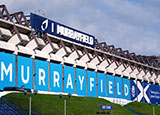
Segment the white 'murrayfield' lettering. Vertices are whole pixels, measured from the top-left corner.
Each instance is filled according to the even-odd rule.
[[[56,71],[53,72],[54,76],[54,86],[55,88],[57,83],[57,87],[60,87],[59,82],[60,76],[59,78],[59,73]]]
[[[24,67],[25,66],[21,65],[21,77],[24,84],[27,84],[29,80],[29,66],[27,66],[27,77],[28,78],[24,79]]]
[[[94,86],[93,81],[94,83],[94,78],[90,78],[90,91],[92,91],[92,89]]]
[[[112,88],[111,84],[112,86],[112,82],[110,81],[109,81],[109,94],[113,94]]]
[[[67,89],[70,85],[72,90],[73,88],[72,79],[71,78],[71,74],[68,74],[67,86],[66,87]]]
[[[64,35],[62,36],[68,37],[81,42],[86,43],[90,45],[93,45],[93,37],[91,37],[85,34],[78,32],[66,27],[59,25],[57,25],[57,34]]]
[[[81,88],[80,87],[81,91],[83,89],[82,86],[84,80],[84,76],[82,76],[82,80],[80,76],[79,75],[79,79]]]
[[[1,62],[1,81],[5,80],[4,79],[4,71],[6,76],[7,76],[10,71],[10,82],[12,82],[12,63],[9,64],[8,69],[6,69],[4,62]]]
[[[45,78],[45,73],[44,69],[39,69],[39,85],[41,85],[41,80],[44,86],[45,86],[45,80],[44,82]]]

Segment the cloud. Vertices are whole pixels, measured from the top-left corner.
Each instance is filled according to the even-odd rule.
[[[7,7],[11,13],[18,11],[24,11],[27,15],[31,12],[38,12],[38,10],[41,10],[40,14],[45,13],[45,16],[51,19],[64,24],[93,35],[100,41],[104,41],[108,44],[112,45],[112,44],[125,50],[129,50],[130,52],[134,52],[138,54],[145,55],[160,55],[159,45],[160,41],[159,37],[160,35],[160,22],[159,24],[160,15],[159,11],[160,9],[159,4],[160,6],[160,1],[158,0],[100,0],[92,0],[92,2],[88,0],[83,1],[81,0],[48,0],[47,2],[42,0],[0,0],[0,4],[4,3]]]

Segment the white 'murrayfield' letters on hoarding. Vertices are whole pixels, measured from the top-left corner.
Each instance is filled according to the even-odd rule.
[[[48,62],[44,61],[42,61],[35,59],[35,89],[43,91],[48,91]]]
[[[129,100],[130,100],[130,86],[129,79],[125,78],[123,78],[123,98]]]
[[[114,98],[114,76],[107,74],[107,85],[108,83],[107,88],[107,97],[111,97]]]
[[[31,88],[32,90],[33,86],[33,60],[31,58],[21,57],[23,56],[19,56],[17,57],[18,69],[18,84],[17,82],[18,87],[24,86],[26,88]]]
[[[116,90],[116,98],[122,98],[122,78],[120,77],[115,76],[115,80]]]
[[[51,83],[50,88],[51,92],[62,92],[62,65],[60,64],[50,63],[50,74],[51,78],[50,79],[50,85]]]
[[[78,68],[76,68],[76,85],[77,83],[76,87],[77,93],[79,95],[86,96],[86,70]]]
[[[15,85],[15,55],[4,53],[0,52],[0,78],[1,76],[0,81],[0,90],[3,90],[4,87],[14,87]]]
[[[96,72],[88,70],[87,71],[87,78],[88,84],[87,82],[88,86],[88,97],[96,97]]]
[[[64,92],[66,93],[70,93],[75,94],[75,69],[73,67],[67,66],[65,64],[64,69]]]
[[[106,97],[106,86],[105,88],[106,85],[105,80],[106,82],[105,74],[103,73],[99,73],[98,71],[98,96],[105,97]]]

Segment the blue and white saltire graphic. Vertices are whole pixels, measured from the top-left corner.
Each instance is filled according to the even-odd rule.
[[[148,103],[150,103],[149,88],[149,84],[145,82],[143,84],[143,100],[142,98],[143,102]]]
[[[50,91],[53,92],[62,92],[62,65],[61,64],[51,63],[50,64]]]
[[[64,69],[64,92],[66,93],[70,93],[75,94],[75,68],[70,66],[66,66],[65,64]]]
[[[160,104],[160,92],[159,88],[160,86],[156,85],[150,85],[150,100],[152,104]]]
[[[79,95],[86,96],[86,70],[78,68],[76,68],[76,86],[77,94]]]
[[[123,98],[129,100],[130,100],[130,86],[129,79],[123,78]]]
[[[143,95],[144,97],[143,92],[143,82],[137,81],[137,92],[138,90],[137,94],[138,92],[137,97],[137,101],[139,102],[143,102]]]
[[[105,74],[103,73],[99,73],[98,71],[98,96],[105,97],[106,97],[106,87],[104,86],[106,86],[105,82],[106,78],[105,80]]]
[[[114,76],[112,75],[107,74],[107,97],[111,97],[114,98]]]
[[[48,62],[35,59],[35,88],[36,90],[47,91],[49,90],[48,81]]]
[[[18,69],[18,87],[25,86],[23,87],[28,88],[32,89],[33,87],[33,60],[30,58],[19,56],[17,57]]]
[[[88,86],[88,97],[96,97],[96,72],[88,70],[87,73],[87,78],[88,84],[87,82]]]
[[[11,54],[4,53],[0,52],[0,90],[3,90],[4,87],[15,87],[15,55]]]
[[[136,80],[130,80],[130,85],[131,83],[130,87],[131,85],[130,89],[131,87],[131,93],[130,91],[131,96],[131,100],[134,101],[138,100],[137,99],[137,89]]]
[[[115,76],[115,80],[116,90],[116,98],[122,98],[122,78],[120,77]]]

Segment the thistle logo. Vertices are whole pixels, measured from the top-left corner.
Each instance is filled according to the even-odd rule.
[[[132,97],[135,97],[135,88],[136,87],[132,86]]]
[[[41,27],[42,31],[45,31],[48,27],[48,19],[46,19],[46,20],[42,22]]]

